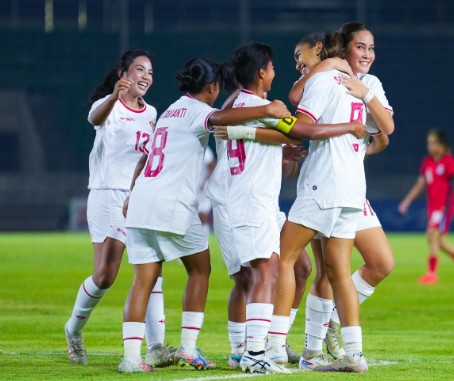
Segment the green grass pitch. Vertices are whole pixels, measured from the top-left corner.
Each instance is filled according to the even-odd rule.
[[[166,368],[152,374],[124,375],[117,373],[117,367],[122,355],[122,309],[132,278],[132,268],[125,258],[117,281],[95,310],[84,332],[84,339],[89,355],[89,364],[85,366],[73,366],[66,358],[63,326],[70,313],[79,284],[92,272],[92,250],[88,234],[51,233],[47,234],[19,234],[0,234],[0,380],[214,380],[249,378],[240,371],[229,370],[225,366],[229,349],[226,325],[226,303],[231,284],[223,264],[215,239],[211,239],[212,261],[213,268],[204,324],[198,344],[207,356],[219,365],[220,369],[203,372],[175,367]],[[377,380],[454,380],[454,263],[446,255],[440,258],[439,284],[432,286],[421,286],[415,281],[425,270],[427,246],[423,235],[390,234],[389,238],[395,253],[396,263],[394,272],[376,291],[373,297],[361,306],[361,316],[365,355],[369,362],[369,371],[362,375],[307,373],[296,372],[289,376],[259,376],[271,380],[297,379],[312,380],[344,380],[348,379]],[[173,345],[179,345],[182,291],[186,278],[184,268],[175,261],[164,265],[164,287],[167,324],[166,341]],[[288,339],[294,349],[301,350],[304,345],[304,301]],[[353,264],[356,269],[362,261],[355,252]]]

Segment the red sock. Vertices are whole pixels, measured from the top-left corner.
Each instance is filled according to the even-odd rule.
[[[438,261],[438,256],[430,255],[428,259],[428,272],[431,273],[435,273],[437,269]]]

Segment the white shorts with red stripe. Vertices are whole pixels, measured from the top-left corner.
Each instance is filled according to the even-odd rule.
[[[358,231],[379,227],[381,227],[381,224],[377,215],[371,206],[369,200],[366,199],[364,206],[363,213],[361,213],[361,217],[359,218],[357,227],[356,231]]]

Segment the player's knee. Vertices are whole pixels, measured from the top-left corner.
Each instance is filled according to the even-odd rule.
[[[96,285],[97,287],[101,289],[105,289],[110,288],[113,284],[116,278],[117,273],[114,274],[110,273],[103,273],[101,274],[93,274],[93,281]]]
[[[295,267],[295,276],[296,286],[303,285],[303,287],[306,283],[312,271],[312,266],[310,262],[311,261],[305,261],[304,263],[298,264]]]

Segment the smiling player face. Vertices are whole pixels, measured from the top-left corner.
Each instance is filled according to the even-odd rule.
[[[134,81],[128,91],[132,95],[141,97],[145,95],[147,91],[153,82],[153,72],[152,65],[149,59],[145,56],[140,56],[135,58],[129,67],[127,73],[127,77],[133,81]]]
[[[296,46],[295,50],[294,55],[296,66],[296,70],[302,74],[302,75],[306,75],[312,68],[320,62],[320,56],[317,54],[318,50],[318,46],[310,47],[309,43],[304,43]]]
[[[354,74],[367,74],[375,59],[375,49],[374,38],[372,34],[368,31],[360,31],[355,33],[354,38],[349,43],[347,47],[346,59],[351,67]]]

